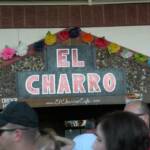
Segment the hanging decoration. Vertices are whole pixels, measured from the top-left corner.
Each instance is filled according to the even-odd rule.
[[[124,48],[123,48],[122,52],[120,54],[122,57],[127,59],[133,56],[133,52],[130,51]]]
[[[94,39],[94,37],[89,33],[83,33],[81,36],[82,41],[86,43],[91,43]]]
[[[62,31],[58,33],[58,39],[63,42],[64,41],[68,40],[69,38],[69,32],[67,31]]]
[[[45,37],[44,41],[46,45],[52,45],[56,43],[56,35],[54,34],[50,34],[52,33],[48,31]]]
[[[12,59],[15,54],[15,49],[11,48],[7,46],[3,49],[2,50],[0,53],[0,58],[4,59],[2,60],[7,60]]]
[[[134,57],[135,61],[140,62],[138,63],[143,63],[147,61],[148,59],[148,57],[142,54],[138,53],[134,54]]]
[[[106,39],[105,41],[105,38],[96,38],[94,42],[95,46],[97,46],[99,48],[103,49],[107,48],[107,47],[109,43]]]
[[[34,43],[33,46],[35,51],[38,52],[42,52],[44,49],[45,44],[43,39],[39,41]]]
[[[108,50],[110,54],[116,53],[119,52],[121,47],[117,44],[115,43],[110,43],[108,46]]]
[[[69,31],[69,34],[70,38],[75,38],[79,37],[80,33],[80,31],[81,31],[79,27],[73,27],[75,28],[71,28]]]
[[[19,56],[23,56],[27,54],[28,50],[28,46],[22,42],[20,41],[19,40],[18,46],[16,48],[16,55]]]

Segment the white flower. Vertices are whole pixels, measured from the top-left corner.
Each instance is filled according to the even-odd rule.
[[[129,58],[133,56],[133,52],[130,51],[126,49],[122,49],[124,50],[119,54],[124,58]]]
[[[25,56],[27,54],[28,50],[28,46],[22,42],[20,41],[16,49],[16,55],[21,56]]]

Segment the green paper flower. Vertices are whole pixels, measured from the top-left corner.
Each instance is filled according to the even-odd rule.
[[[142,54],[138,53],[137,52],[134,56],[135,61],[141,63],[143,63],[147,61],[148,59],[148,57]]]

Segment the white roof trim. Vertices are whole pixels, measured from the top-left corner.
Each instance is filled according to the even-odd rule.
[[[51,1],[45,0],[47,1],[0,1],[0,5],[92,5],[107,4],[116,4],[131,3],[150,3],[150,0],[91,0],[83,1],[82,0],[80,1],[72,0],[68,1],[70,0],[66,1]]]

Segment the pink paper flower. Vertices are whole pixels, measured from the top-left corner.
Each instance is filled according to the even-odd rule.
[[[0,52],[0,56],[3,60],[7,60],[12,58],[15,54],[15,49],[7,47],[1,50],[3,51]]]

